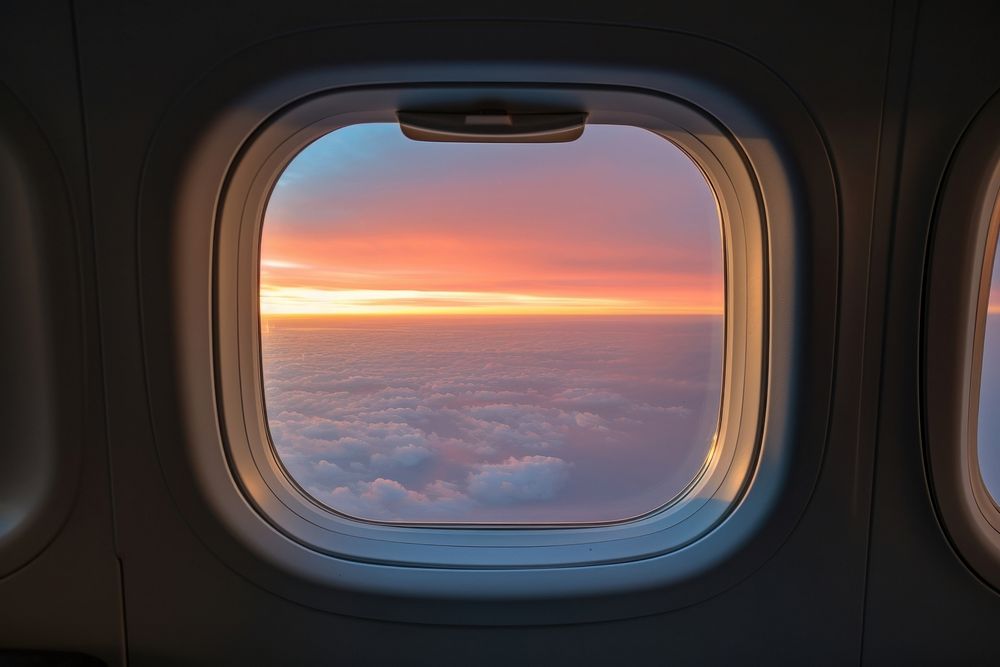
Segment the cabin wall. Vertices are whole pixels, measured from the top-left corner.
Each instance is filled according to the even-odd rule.
[[[0,261],[5,291],[0,363],[7,385],[3,388],[2,422],[9,428],[0,452],[5,502],[9,489],[29,479],[52,489],[46,494],[52,499],[28,525],[30,550],[0,569],[0,647],[85,652],[117,665],[124,661],[124,610],[114,538],[112,494],[106,430],[101,341],[87,152],[77,66],[74,19],[68,2],[8,3],[0,11],[0,122],[6,131],[1,150],[24,163],[5,175],[0,229],[5,233]],[[46,456],[53,475],[37,478],[30,460]],[[47,429],[19,428],[27,414]],[[11,212],[11,204],[29,212],[24,218]]]

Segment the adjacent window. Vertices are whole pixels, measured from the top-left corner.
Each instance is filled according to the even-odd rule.
[[[726,336],[724,249],[718,201],[700,169],[685,152],[659,134],[626,125],[590,125],[576,142],[542,144],[435,143],[408,140],[394,123],[346,125],[315,140],[292,159],[275,184],[264,215],[259,268],[260,349],[267,423],[275,452],[288,477],[314,500],[344,515],[374,521],[407,523],[546,524],[615,522],[647,514],[683,496],[706,469],[719,431]],[[1000,341],[992,348],[994,392],[1000,384]]]
[[[937,511],[950,540],[976,573],[994,586],[1000,586],[1000,421],[997,417],[1000,395],[1000,272],[997,260],[997,235],[1000,230],[1000,167],[995,138],[1000,127],[1000,99],[991,101],[969,127],[949,162],[949,171],[938,198],[933,247],[928,264],[924,328],[924,421],[927,445],[925,449]]]
[[[995,503],[1000,503],[1000,262],[996,257],[998,249],[995,229],[990,236],[993,247],[988,250],[984,268],[984,277],[989,278],[989,283],[984,285],[986,314],[983,346],[977,436],[977,454],[980,470],[985,486]]]

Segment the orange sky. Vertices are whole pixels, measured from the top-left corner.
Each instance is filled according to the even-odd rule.
[[[263,316],[314,315],[519,314],[718,314],[723,310],[722,248],[714,198],[702,175],[686,156],[666,140],[634,127],[591,126],[580,140],[568,144],[526,145],[438,144],[409,141],[392,125],[352,126],[327,135],[299,154],[281,177],[267,208],[261,247],[261,312]]]

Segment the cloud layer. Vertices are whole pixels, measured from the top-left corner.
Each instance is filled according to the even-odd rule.
[[[287,470],[311,495],[341,512],[369,519],[408,521],[546,522],[612,520],[644,513],[671,498],[693,478],[709,451],[720,406],[722,317],[438,318],[268,320],[263,345],[265,393],[272,439]]]

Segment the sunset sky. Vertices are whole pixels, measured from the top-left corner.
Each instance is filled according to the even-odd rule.
[[[349,126],[322,137],[299,154],[280,177],[267,207],[261,249],[261,310],[263,315],[531,314],[719,314],[723,305],[722,249],[719,225],[704,222],[717,219],[714,199],[701,173],[676,146],[648,131],[634,127],[590,126],[580,140],[563,144],[491,144],[422,143],[406,139],[394,123]]]

